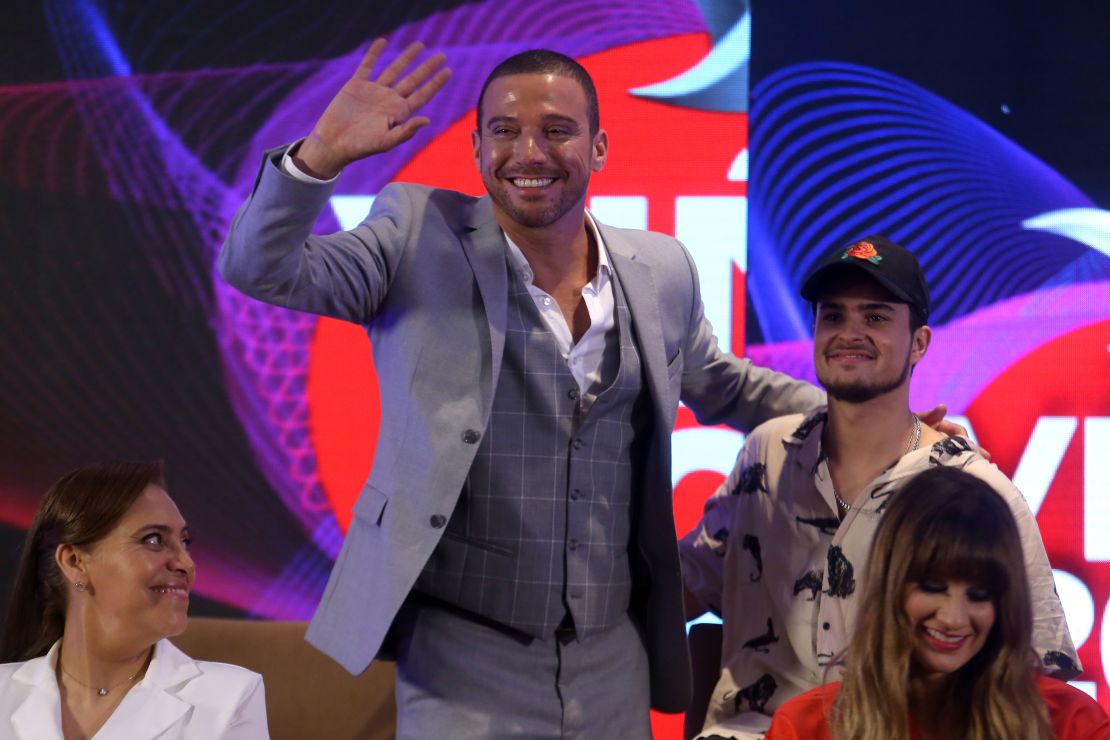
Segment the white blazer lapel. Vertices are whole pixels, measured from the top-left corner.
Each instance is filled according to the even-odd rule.
[[[47,655],[28,661],[11,676],[12,683],[19,685],[26,691],[26,697],[12,713],[11,722],[17,740],[62,740],[60,696],[54,669],[59,643],[55,643]]]
[[[201,673],[196,663],[166,640],[162,640],[155,644],[155,652],[143,680],[130,691],[98,733],[94,739],[102,737],[123,740],[141,740],[178,738],[181,733],[172,731],[191,710],[193,705],[175,695],[182,686]]]

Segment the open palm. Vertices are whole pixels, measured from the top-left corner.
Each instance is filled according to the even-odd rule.
[[[450,77],[450,70],[443,66],[446,60],[442,53],[436,54],[406,73],[424,47],[418,42],[410,45],[374,79],[370,77],[386,45],[385,39],[377,39],[372,44],[353,75],[337,93],[298,152],[298,157],[314,174],[330,177],[350,163],[371,155],[389,150],[408,140],[429,121],[426,117],[413,115],[438,92]]]

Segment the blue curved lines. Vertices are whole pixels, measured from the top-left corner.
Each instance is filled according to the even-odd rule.
[[[668,80],[630,90],[635,95],[694,108],[722,111],[742,112],[747,109],[746,93],[750,58],[751,14],[746,11],[730,30],[716,41],[711,51],[692,68]]]
[[[1110,257],[1110,211],[1092,208],[1070,208],[1043,213],[1023,221],[1022,226],[1027,229],[1041,230],[1056,233],[1084,244]]]
[[[867,233],[886,233],[917,251],[934,291],[933,324],[939,324],[997,301],[1036,289],[1065,274],[1086,279],[1110,279],[1110,261],[1104,248],[1110,233],[1100,220],[1092,227],[1090,201],[1053,170],[973,116],[916,85],[886,73],[842,63],[814,63],[781,69],[753,90],[749,247],[752,302],[765,342],[805,339],[809,336],[810,311],[795,293],[805,273],[825,251]],[[1070,216],[1029,223],[1032,215],[1067,209]],[[1093,248],[1101,263],[1092,263],[1087,256]],[[1084,268],[1063,272],[1081,259]]]
[[[118,47],[114,36],[99,9],[92,3],[55,2],[45,2],[43,8],[48,21],[54,29],[73,27],[83,30],[82,35],[71,39],[80,43],[64,46],[59,43],[59,48],[65,55],[67,75],[72,79],[106,76],[126,77],[132,74],[131,65]],[[81,64],[83,60],[95,60],[91,65]]]

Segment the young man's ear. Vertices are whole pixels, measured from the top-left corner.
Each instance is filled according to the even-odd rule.
[[[911,363],[915,364],[921,360],[925,355],[931,342],[932,332],[930,326],[924,325],[915,330],[912,340],[911,351]]]
[[[481,140],[480,133],[477,129],[473,130],[471,135],[472,143],[473,155],[476,167],[480,170],[481,168]]]

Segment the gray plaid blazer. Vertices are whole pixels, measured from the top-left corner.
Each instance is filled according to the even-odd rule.
[[[508,293],[504,240],[488,198],[409,184],[390,184],[380,192],[364,222],[353,230],[319,237],[309,233],[335,186],[300,182],[280,170],[283,147],[266,153],[253,192],[236,216],[218,259],[225,280],[252,297],[277,305],[360,323],[369,334],[381,390],[381,425],[373,470],[355,505],[353,521],[306,638],[354,674],[363,671],[375,657],[396,614],[444,531],[488,421],[503,354]],[[687,251],[672,236],[599,226],[627,298],[654,415],[654,435],[636,504],[636,541],[629,546],[636,583],[632,611],[642,630],[650,662],[652,706],[663,711],[683,711],[690,692],[680,571],[671,501],[670,439],[680,398],[703,424],[726,424],[745,431],[770,418],[815,407],[825,400],[817,389],[720,351],[702,307],[695,267]]]

